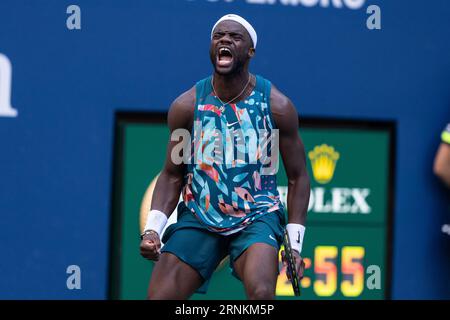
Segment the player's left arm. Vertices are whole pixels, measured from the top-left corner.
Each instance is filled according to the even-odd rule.
[[[288,194],[287,198],[288,224],[305,226],[310,193],[310,182],[306,167],[306,162],[304,146],[298,131],[298,114],[295,107],[288,97],[287,97],[274,87],[272,87],[271,94],[271,109],[274,120],[279,132],[279,148],[288,179]],[[297,271],[301,278],[303,274],[302,260],[298,251],[294,250],[294,254],[296,257]]]

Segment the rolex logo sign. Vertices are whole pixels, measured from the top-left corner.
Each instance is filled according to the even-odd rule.
[[[331,181],[333,177],[337,161],[339,158],[339,153],[335,151],[334,147],[323,144],[319,146],[315,146],[313,150],[309,152],[308,156],[311,162],[312,169],[314,178],[317,182],[321,184],[325,184]]]

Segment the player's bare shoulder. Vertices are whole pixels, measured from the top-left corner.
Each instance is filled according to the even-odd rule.
[[[196,95],[195,86],[194,86],[183,93],[174,100],[171,105],[169,110],[168,117],[168,124],[172,131],[173,130],[179,128],[184,128],[190,130],[192,126],[194,115],[195,103]]]
[[[282,131],[288,130],[298,125],[298,114],[296,109],[294,105],[290,99],[280,91],[273,85],[272,86],[270,97],[270,106],[273,117],[276,124],[278,128]]]

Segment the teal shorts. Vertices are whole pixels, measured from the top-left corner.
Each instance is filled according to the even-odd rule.
[[[268,213],[257,219],[240,231],[226,236],[211,232],[193,215],[183,202],[178,205],[177,214],[177,222],[169,226],[166,230],[162,238],[163,246],[161,252],[168,252],[173,254],[181,260],[192,267],[200,274],[204,281],[202,285],[196,292],[199,293],[206,293],[211,276],[219,264],[226,256],[230,255],[230,267],[233,275],[239,279],[233,267],[233,262],[248,248],[253,244],[258,243],[265,243],[274,247],[278,251],[282,243],[285,223],[284,212],[280,210]]]

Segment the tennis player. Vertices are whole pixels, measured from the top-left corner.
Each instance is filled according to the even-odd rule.
[[[196,292],[205,293],[211,276],[224,257],[229,256],[232,274],[242,281],[249,299],[274,299],[278,271],[278,252],[283,240],[284,227],[288,232],[298,273],[301,278],[305,269],[301,254],[310,189],[309,178],[306,171],[304,146],[298,132],[298,114],[292,102],[265,78],[249,73],[249,63],[254,56],[257,43],[257,33],[250,23],[238,15],[228,14],[219,19],[211,29],[210,57],[214,70],[212,75],[198,82],[189,90],[181,95],[172,103],[168,115],[168,124],[171,134],[168,144],[166,161],[155,187],[150,210],[140,246],[141,255],[147,259],[156,261],[149,284],[148,299],[186,299]],[[288,179],[287,209],[282,205],[277,189],[276,175],[278,168],[278,153],[282,158]],[[177,222],[168,227],[160,240],[161,232],[166,224],[169,215],[177,208]],[[180,131],[190,134],[181,151],[184,161],[179,162]],[[178,204],[181,191],[184,200]],[[161,240],[165,243],[161,250]]]

